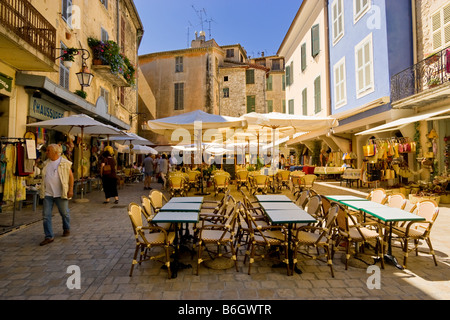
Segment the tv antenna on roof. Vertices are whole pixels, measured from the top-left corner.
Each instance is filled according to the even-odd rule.
[[[200,21],[201,29],[201,31],[204,31],[203,24],[204,20],[203,19],[203,12],[206,16],[206,12],[204,8],[200,10],[196,10],[196,9],[193,4],[192,7],[194,11],[195,11]]]
[[[187,27],[187,46],[189,49],[190,45],[190,27],[193,27],[192,23],[188,20],[189,25]]]

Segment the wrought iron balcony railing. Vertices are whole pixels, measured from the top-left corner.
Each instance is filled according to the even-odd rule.
[[[29,44],[47,57],[54,60],[56,53],[54,49],[56,46],[56,30],[28,0],[0,0],[0,23]]]
[[[443,50],[394,75],[391,79],[391,99],[392,103],[433,88],[442,84],[450,81],[450,47]]]

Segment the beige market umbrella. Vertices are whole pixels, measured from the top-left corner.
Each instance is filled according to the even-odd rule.
[[[50,129],[66,133],[66,134],[79,135],[81,136],[81,141],[83,141],[84,135],[123,135],[122,131],[109,125],[104,124],[84,114],[80,114],[78,115],[74,115],[67,117],[49,120],[29,124],[26,126],[34,127],[38,127]],[[84,168],[81,163],[81,180],[84,176]],[[83,159],[83,147],[80,147],[81,157],[79,158]],[[80,197],[83,199],[83,189]],[[88,201],[86,198],[84,201]]]

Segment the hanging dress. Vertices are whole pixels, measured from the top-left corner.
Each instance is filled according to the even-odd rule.
[[[26,200],[26,190],[25,181],[23,177],[19,177],[15,176],[16,160],[16,149],[14,145],[8,144],[6,148],[5,157],[6,155],[6,163],[5,180],[3,194],[4,194],[3,201],[14,201],[16,195],[16,201]]]

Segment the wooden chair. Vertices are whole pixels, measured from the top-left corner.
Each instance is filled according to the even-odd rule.
[[[265,175],[259,174],[253,177],[253,184],[254,182],[253,189],[253,194],[260,192],[264,194],[266,194],[268,190],[269,186],[269,177]]]
[[[310,191],[308,190],[304,190],[300,192],[294,202],[303,209],[305,209],[309,199],[310,195]]]
[[[305,256],[315,260],[320,258],[325,257],[331,272],[331,276],[334,277],[334,273],[332,263],[332,258],[334,250],[334,243],[335,223],[339,209],[338,204],[331,206],[327,214],[326,222],[324,226],[302,226],[293,231],[294,238],[293,255],[294,267],[297,262],[297,253],[300,253]],[[316,249],[314,255],[314,250],[302,250],[303,247],[312,248]],[[325,254],[320,253],[321,248],[325,250]]]
[[[216,196],[219,194],[217,193],[223,192],[225,193],[229,188],[230,181],[230,177],[229,174],[215,174],[213,178],[213,182],[215,195]]]
[[[137,203],[130,203],[128,207],[128,215],[129,215],[135,236],[136,245],[129,276],[131,277],[136,264],[140,264],[145,261],[158,261],[164,263],[168,272],[168,278],[171,279],[170,258],[170,246],[172,246],[175,238],[175,232],[168,232],[161,227],[149,225],[144,227],[142,216],[143,214],[142,209]],[[157,248],[161,248],[163,252],[155,252]],[[138,254],[140,255],[138,260]]]
[[[422,240],[426,242],[429,248],[429,252],[433,257],[435,265],[437,266],[437,262],[434,250],[433,249],[430,236],[432,227],[439,213],[439,208],[437,204],[434,200],[421,200],[417,205],[417,209],[416,214],[426,219],[425,221],[414,221],[406,223],[403,227],[394,226],[392,231],[396,236],[397,239],[403,241],[403,248],[404,256],[403,267],[406,268],[407,264],[408,255],[412,250],[416,250],[416,257],[418,254],[418,249],[419,241]],[[409,244],[410,240],[414,241],[414,247],[410,249]]]
[[[188,171],[187,172],[188,178],[187,191],[191,191],[189,190],[194,187],[198,192],[200,189],[200,182],[201,172],[200,172],[196,170],[190,170]]]
[[[169,191],[171,195],[171,197],[173,197],[177,194],[181,196],[185,195],[186,188],[186,184],[187,182],[185,177],[177,174],[178,175],[170,175],[168,178]]]
[[[402,193],[396,193],[387,197],[387,199],[386,204],[390,207],[398,208],[404,210],[406,206],[407,202],[407,200],[404,194]]]
[[[368,196],[367,199],[381,204],[385,204],[388,199],[387,197],[386,190],[382,188],[378,188],[371,191]]]
[[[306,174],[306,175],[301,177],[300,182],[301,180],[301,186],[302,190],[307,189],[305,190],[309,190],[313,188],[315,180],[317,179],[317,176],[313,174]]]

